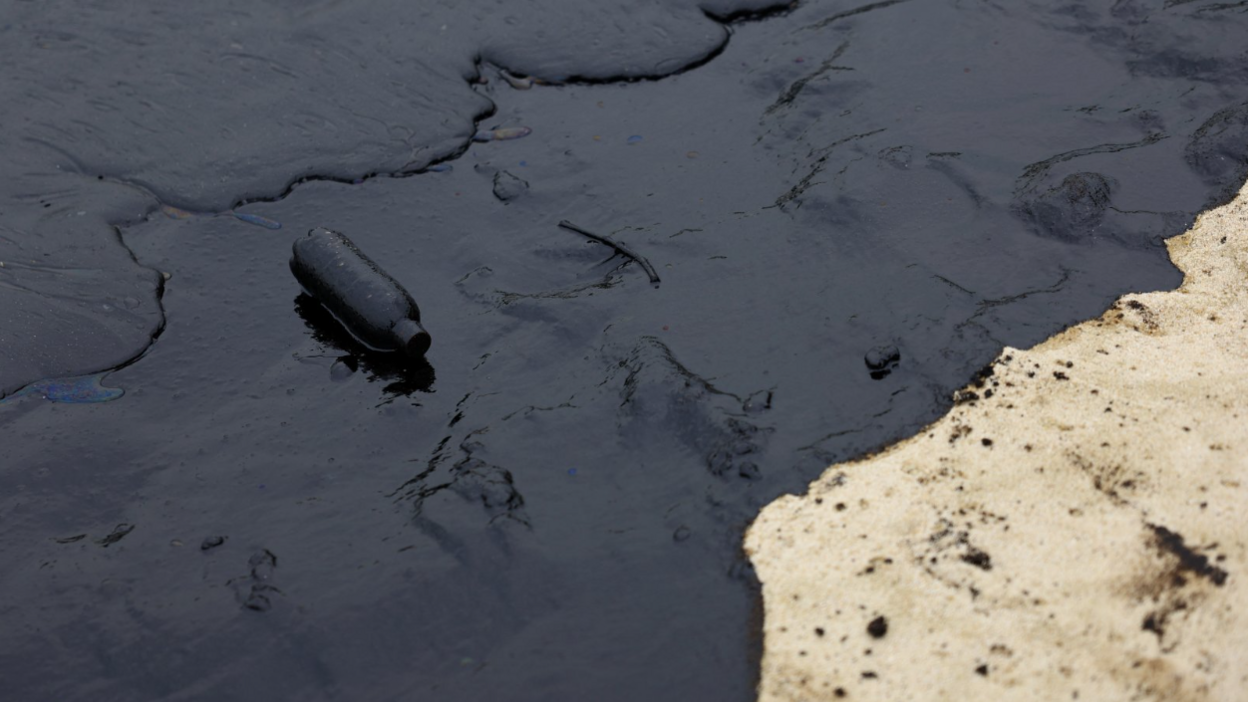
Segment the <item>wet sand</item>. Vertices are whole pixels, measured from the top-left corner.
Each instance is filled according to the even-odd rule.
[[[785,496],[764,509],[744,540],[763,586],[765,617],[760,700],[1242,700],[1248,698],[1248,590],[1241,578],[1248,560],[1242,517],[1247,509],[1248,375],[1244,371],[1248,345],[1248,192],[1246,187],[1232,203],[1203,214],[1190,231],[1167,242],[1172,260],[1186,274],[1182,287],[1172,292],[1124,295],[1103,314],[1025,350],[1007,347],[976,381],[958,393],[952,411],[913,437],[870,457],[831,466],[801,497]]]

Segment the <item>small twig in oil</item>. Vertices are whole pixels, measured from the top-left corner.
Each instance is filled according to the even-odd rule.
[[[640,264],[649,277],[651,282],[656,285],[660,284],[660,279],[654,268],[646,258],[634,252],[630,249],[608,237],[590,232],[564,219],[557,226],[573,231],[602,244],[610,247],[620,254],[635,261]]]

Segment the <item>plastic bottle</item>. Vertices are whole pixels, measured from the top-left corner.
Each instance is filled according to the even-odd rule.
[[[397,282],[357,248],[345,234],[323,228],[315,228],[294,242],[290,268],[306,292],[321,304],[360,342],[373,350],[403,353],[413,359],[422,357],[430,347],[431,338],[420,322],[420,311],[410,294]]]

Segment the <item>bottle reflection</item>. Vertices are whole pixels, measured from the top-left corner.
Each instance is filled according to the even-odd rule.
[[[382,390],[389,395],[408,396],[415,392],[431,392],[435,377],[434,369],[425,358],[413,359],[407,358],[403,354],[380,352],[369,349],[359,342],[319,303],[307,294],[301,293],[294,300],[295,311],[309,329],[314,340],[328,348],[342,352],[331,369],[331,377],[341,379],[361,370],[368,374],[368,381],[386,383]]]

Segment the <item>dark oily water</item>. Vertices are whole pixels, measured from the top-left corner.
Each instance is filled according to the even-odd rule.
[[[1100,310],[1118,293],[1177,284],[1160,242],[1243,181],[1248,160],[1247,7],[1217,2],[979,3],[895,0],[868,4],[819,1],[725,28],[692,3],[575,6],[412,8],[403,3],[146,6],[22,4],[8,10],[1,49],[10,67],[3,217],[3,310],[27,315],[21,335],[2,328],[6,390],[51,376],[90,374],[129,361],[164,329],[140,360],[81,388],[124,388],[121,400],[87,405],[46,402],[34,391],[2,405],[0,670],[15,699],[154,699],[749,700],[758,650],[756,586],[740,553],[739,534],[762,503],[803,486],[826,465],[915,431],[1003,344],[1027,345]],[[316,225],[342,231],[415,296],[434,342],[424,365],[365,352],[298,288],[287,267],[292,240]],[[653,265],[657,287],[638,261],[566,227],[564,220],[616,242]],[[53,373],[43,351],[67,354]],[[753,7],[709,7],[719,17]]]
[[[410,172],[460,151],[474,131],[473,119],[493,109],[470,85],[482,58],[549,78],[634,79],[664,75],[704,61],[725,46],[729,31],[717,18],[761,8],[760,0],[640,0],[619,6],[542,0],[511,8],[494,2],[449,3],[217,0],[212,2],[47,0],[9,2],[0,11],[0,58],[6,70],[0,90],[0,149],[0,258],[4,316],[0,336],[0,396],[43,377],[88,373],[118,365],[138,354],[162,327],[158,276],[120,247],[108,225],[134,220],[161,203],[192,212],[222,213],[245,199],[276,196],[301,177],[353,179],[379,172]]]

